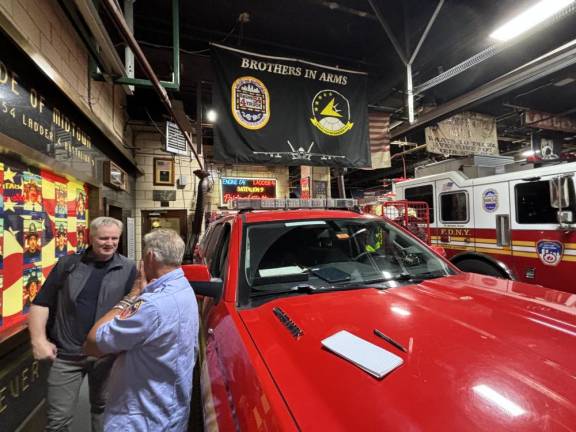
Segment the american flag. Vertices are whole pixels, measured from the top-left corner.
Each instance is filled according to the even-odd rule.
[[[373,111],[368,112],[369,122],[369,136],[371,156],[371,168],[366,169],[374,169],[387,168],[391,166],[390,153],[390,114],[385,112]]]

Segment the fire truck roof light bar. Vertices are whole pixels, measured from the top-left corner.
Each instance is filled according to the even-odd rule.
[[[300,209],[304,208],[317,209],[324,209],[328,208],[341,209],[352,209],[359,203],[354,199],[268,199],[250,199],[236,199],[229,202],[229,208],[237,210],[247,209],[258,210],[289,209]]]

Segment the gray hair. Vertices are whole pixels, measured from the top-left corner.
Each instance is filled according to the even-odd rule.
[[[155,229],[144,236],[144,254],[148,253],[148,251],[153,251],[157,261],[165,265],[172,266],[179,266],[181,265],[185,249],[185,243],[177,232],[171,229]]]
[[[113,225],[117,227],[122,233],[123,229],[123,224],[121,221],[111,217],[102,216],[96,218],[91,221],[90,226],[90,235],[93,236],[100,227]]]

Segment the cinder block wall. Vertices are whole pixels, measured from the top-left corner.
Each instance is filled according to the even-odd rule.
[[[70,98],[78,105],[94,114],[103,124],[107,128],[106,133],[111,134],[118,140],[122,140],[125,121],[124,105],[126,97],[122,88],[106,82],[95,81],[89,78],[89,59],[88,52],[74,28],[56,0],[0,0],[0,22],[8,22],[4,29],[20,43],[22,41],[29,46],[23,47],[31,57]],[[9,27],[16,29],[16,36]]]
[[[185,176],[189,179],[186,187],[154,186],[153,181],[153,161],[155,157],[170,158],[174,156],[163,150],[162,138],[159,132],[153,128],[143,127],[134,131],[134,144],[136,161],[145,174],[137,179],[135,186],[135,218],[136,258],[141,259],[141,240],[143,235],[142,216],[141,210],[166,209],[164,210],[186,209],[188,213],[188,218],[190,222],[195,209],[198,181],[193,171],[199,168],[197,162],[189,157],[175,156],[174,161],[175,178]],[[220,177],[273,178],[277,180],[277,197],[288,197],[288,167],[269,167],[245,165],[227,165],[208,163],[206,167],[210,174],[210,189],[206,197],[205,212],[219,211],[221,194],[220,185]],[[153,190],[173,190],[176,189],[176,201],[169,201],[169,207],[161,207],[160,201],[153,201]]]

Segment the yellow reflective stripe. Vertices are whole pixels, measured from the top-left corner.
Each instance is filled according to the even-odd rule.
[[[514,251],[514,256],[528,257],[531,258],[538,258],[538,255],[535,253],[530,252],[526,252]]]
[[[476,249],[473,247],[463,246],[459,246],[451,245],[447,243],[439,243],[439,246],[441,246],[446,249],[461,250],[473,251]]]
[[[500,249],[476,248],[476,251],[481,252],[483,252],[488,254],[492,254],[511,255],[512,253],[513,252],[509,249]]]
[[[484,238],[474,238],[473,240],[478,243],[496,244],[497,240],[496,239]]]
[[[535,246],[535,242],[533,241],[513,241],[512,244],[516,246]]]

